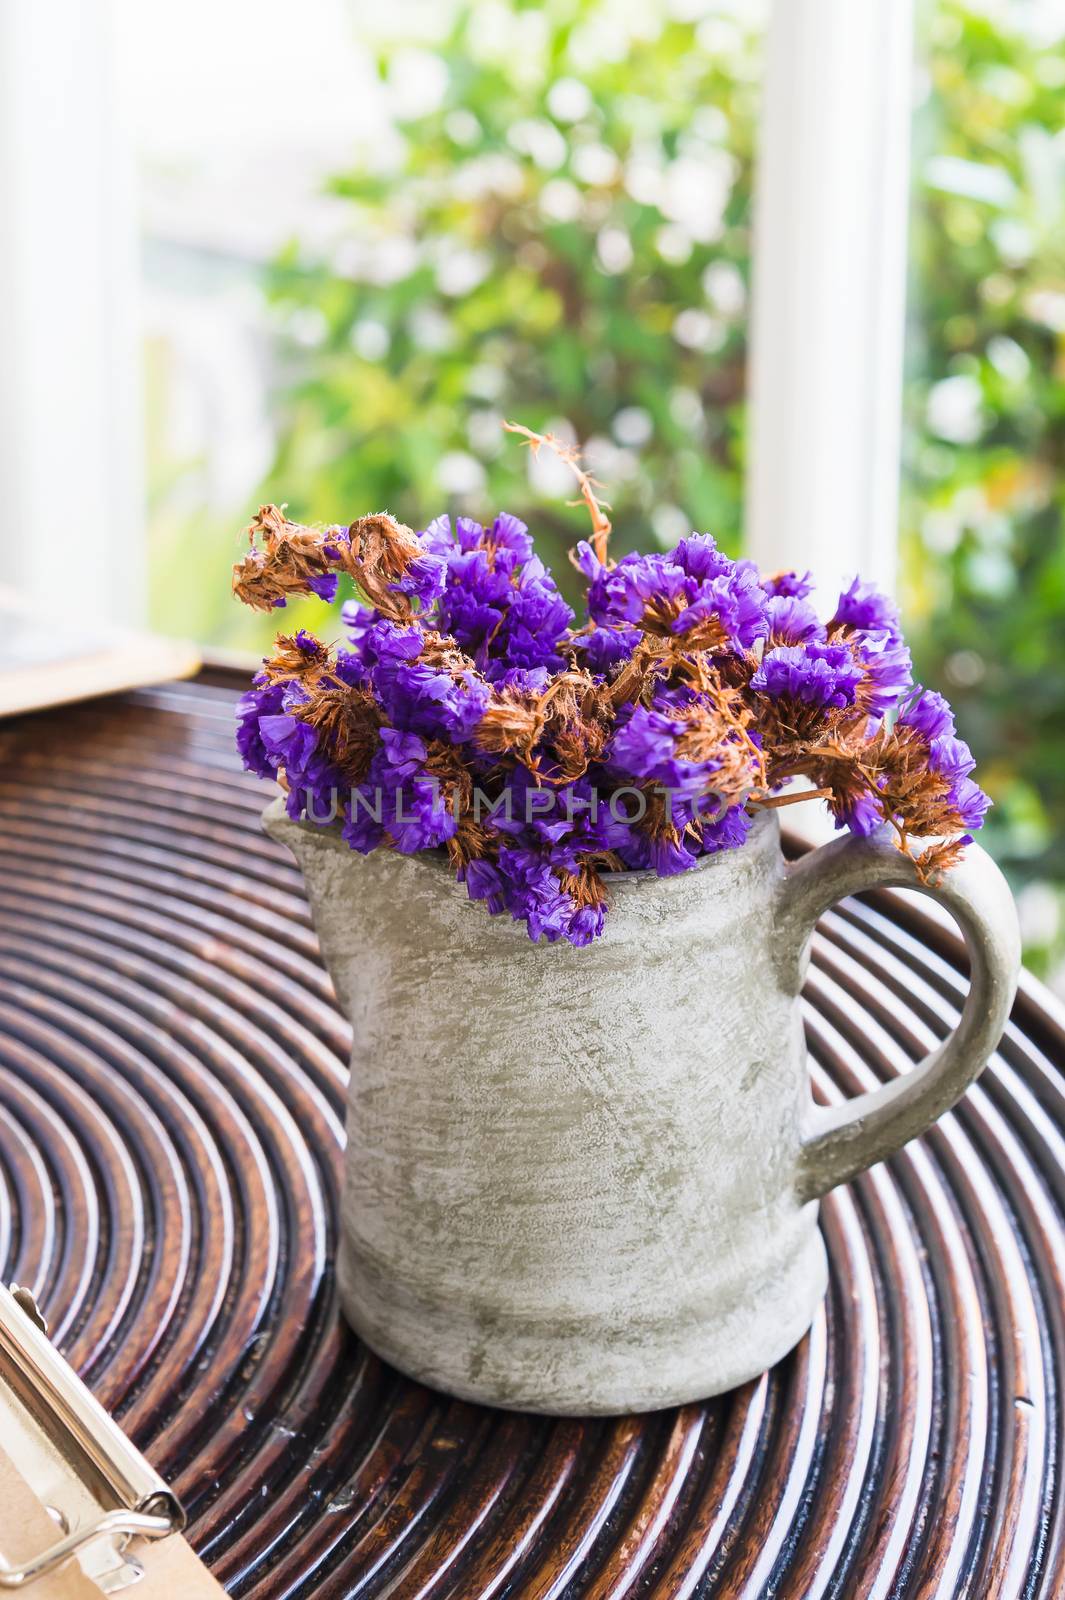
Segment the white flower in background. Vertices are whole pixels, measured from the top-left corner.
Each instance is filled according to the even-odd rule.
[[[710,148],[697,155],[687,155],[670,162],[665,171],[665,188],[656,198],[656,203],[665,216],[683,226],[695,240],[706,243],[720,237],[724,223],[724,213],[736,174],[735,159],[722,149]]]
[[[1005,263],[1015,266],[1023,266],[1032,256],[1035,249],[1035,241],[1031,230],[1027,225],[1015,218],[1000,218],[991,223],[989,232],[999,254]]]
[[[444,127],[448,137],[458,144],[467,147],[475,144],[481,132],[481,126],[476,116],[466,108],[457,108],[447,114],[444,120]]]
[[[440,489],[446,495],[471,496],[481,492],[485,487],[486,475],[482,464],[472,455],[463,451],[449,451],[441,457],[436,468],[436,479]]]
[[[655,14],[657,7],[647,5],[645,0],[603,0],[571,34],[567,52],[571,61],[578,70],[585,70],[598,64],[623,62],[630,55],[634,41],[651,41],[661,32],[661,18]]]
[[[545,119],[525,119],[512,124],[507,135],[508,143],[520,153],[530,157],[537,166],[546,171],[554,171],[564,163],[568,152],[566,140],[553,123]]]
[[[323,343],[328,333],[328,323],[324,313],[314,307],[304,307],[292,312],[287,321],[287,329],[294,342],[306,348],[315,348]]]
[[[583,183],[593,186],[606,186],[614,183],[620,174],[621,164],[616,154],[603,144],[589,143],[577,146],[572,155],[571,164],[574,173]]]
[[[699,106],[693,113],[688,126],[689,135],[708,144],[727,143],[731,129],[729,118],[720,106]]]
[[[540,80],[543,70],[543,59],[548,33],[548,19],[536,8],[531,7],[518,11],[492,0],[478,0],[476,26],[466,33],[467,47],[475,60],[505,64],[511,73],[529,83]]]
[[[452,188],[456,199],[474,201],[493,195],[505,198],[515,198],[521,194],[525,186],[525,177],[519,161],[503,153],[493,153],[462,162],[453,173]]]
[[[619,274],[625,271],[633,264],[633,250],[629,234],[625,229],[615,226],[609,226],[600,230],[597,239],[597,255],[599,263],[603,270],[610,274]]]
[[[654,506],[651,515],[651,521],[653,532],[660,546],[665,549],[671,549],[683,538],[691,532],[690,521],[682,509],[673,504],[665,503]]]
[[[728,61],[740,53],[741,36],[735,22],[719,16],[704,17],[697,27],[696,36],[699,48],[711,56],[719,56]]]
[[[366,260],[363,272],[359,274],[368,282],[384,287],[402,280],[413,272],[418,264],[419,252],[413,240],[403,235],[394,235],[375,243]]]
[[[581,215],[582,205],[581,194],[577,187],[567,179],[555,178],[546,183],[540,193],[539,206],[541,213],[551,221],[568,222],[576,220]]]
[[[414,342],[421,349],[436,353],[448,349],[454,342],[454,331],[447,317],[434,307],[428,306],[419,306],[411,313],[408,322],[409,331]]]
[[[1017,572],[1011,559],[1006,552],[996,549],[974,551],[966,560],[966,572],[970,589],[996,602],[1001,602],[1015,591],[1017,584]]]
[[[483,281],[491,269],[491,261],[487,253],[470,250],[457,250],[449,253],[438,264],[436,276],[437,284],[441,292],[450,296],[462,296],[469,293]]]
[[[967,374],[959,374],[942,380],[931,387],[927,398],[926,415],[929,428],[940,437],[959,444],[973,443],[980,436],[983,425],[982,392],[976,378]]]
[[[363,319],[356,322],[351,329],[350,341],[357,354],[365,361],[374,362],[382,360],[388,353],[390,346],[390,335],[384,324],[374,319]]]
[[[387,78],[389,106],[399,119],[418,116],[435,111],[443,101],[448,85],[448,69],[441,55],[430,51],[413,48],[402,48],[391,54]]]
[[[693,240],[684,228],[674,223],[667,223],[658,229],[655,236],[655,247],[663,260],[679,265],[688,260],[692,252]]]
[[[705,421],[704,409],[699,395],[693,390],[684,386],[677,386],[672,392],[669,403],[671,417],[678,426],[694,433],[701,428]]]
[[[487,401],[495,400],[502,394],[505,381],[502,366],[484,362],[471,367],[466,373],[465,386],[468,395]]]
[[[922,519],[921,524],[922,541],[929,550],[941,555],[949,555],[958,547],[963,531],[963,523],[955,508],[929,510]]]
[[[499,412],[481,410],[471,412],[467,426],[467,436],[471,449],[481,458],[492,459],[499,455],[504,446],[503,418]]]
[[[744,308],[746,301],[746,289],[742,275],[732,263],[723,261],[713,262],[705,269],[701,280],[704,293],[713,306],[721,315],[730,317],[738,315]]]
[[[664,172],[660,149],[657,145],[637,144],[633,149],[625,165],[624,174],[625,188],[632,198],[642,205],[657,205],[662,197],[664,180]]]
[[[945,675],[950,683],[957,687],[972,688],[981,683],[986,675],[986,665],[983,658],[975,651],[970,649],[962,649],[949,655],[944,664]]]
[[[1016,341],[1006,336],[997,336],[988,341],[987,354],[993,366],[1006,381],[1015,384],[1023,384],[1030,374],[1030,361],[1028,355]]]
[[[556,79],[549,89],[546,97],[548,110],[559,122],[574,123],[587,116],[592,107],[592,96],[586,85],[577,79],[570,77]]]
[[[1065,292],[1048,289],[1038,289],[1026,296],[1024,304],[1025,311],[1031,318],[1057,333],[1065,333]]]
[[[706,312],[696,308],[687,308],[678,314],[673,324],[673,336],[678,343],[690,349],[711,352],[721,349],[728,337],[728,331],[723,323]]]
[[[649,441],[653,432],[653,424],[651,416],[645,408],[638,406],[629,406],[619,410],[613,418],[612,427],[615,437],[621,445],[637,449]]]
[[[582,455],[585,466],[599,482],[615,484],[632,480],[639,474],[639,458],[634,452],[617,446],[611,439],[602,435],[592,435],[585,444]]]
[[[1059,890],[1046,882],[1033,882],[1022,887],[1016,895],[1018,915],[1025,945],[1047,946],[1056,943],[1062,924],[1062,898]]]

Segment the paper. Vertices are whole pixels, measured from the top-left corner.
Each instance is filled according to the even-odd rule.
[[[17,1564],[28,1560],[57,1541],[63,1531],[46,1510],[6,1453],[0,1448],[0,1549],[8,1564]],[[71,1561],[55,1572],[37,1579],[22,1592],[34,1600],[100,1600],[101,1589],[87,1578],[77,1561]]]
[[[143,1568],[143,1576],[130,1586],[111,1591],[121,1597],[128,1593],[130,1600],[226,1600],[225,1593],[182,1536],[175,1534],[159,1541],[131,1540],[124,1553]],[[26,1561],[56,1542],[64,1534],[5,1451],[0,1448],[0,1552],[10,1565]],[[99,1571],[99,1556],[107,1551],[105,1540],[99,1540],[51,1574],[40,1577],[23,1589],[10,1592],[25,1595],[27,1600],[98,1600],[106,1592],[87,1573],[81,1562],[92,1571]]]

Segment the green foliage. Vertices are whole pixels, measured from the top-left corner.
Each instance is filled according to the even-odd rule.
[[[908,616],[922,674],[949,692],[997,805],[989,820],[989,843],[1021,877],[1037,871],[1065,880],[1065,539],[1062,532],[1065,446],[1065,144],[1060,130],[1065,61],[1060,45],[1040,47],[1021,32],[1025,7],[994,23],[971,6],[940,4],[930,20],[929,96],[918,117],[910,365],[907,393],[908,445],[904,469],[904,573]]]
[[[725,17],[697,23],[665,19],[656,9],[605,26],[611,7],[598,0],[556,0],[538,8],[500,7],[462,6],[437,53],[448,69],[444,97],[424,114],[399,118],[399,149],[332,181],[332,190],[351,200],[351,238],[331,261],[308,260],[295,244],[271,275],[279,322],[319,341],[291,392],[283,441],[269,489],[289,498],[293,514],[310,518],[385,506],[419,526],[439,509],[510,509],[529,516],[548,559],[556,560],[587,525],[557,491],[530,486],[525,452],[500,430],[505,415],[538,429],[568,423],[615,501],[616,549],[674,539],[692,525],[711,527],[731,549],[738,543],[746,285],[758,39]]]

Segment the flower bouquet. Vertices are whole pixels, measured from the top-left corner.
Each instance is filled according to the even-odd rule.
[[[488,525],[441,515],[417,533],[383,514],[317,530],[293,523],[275,506],[263,507],[249,529],[252,548],[234,571],[234,591],[256,609],[281,608],[291,595],[311,593],[332,601],[343,577],[358,591],[342,608],[349,642],[335,649],[305,631],[282,637],[240,705],[238,744],[247,768],[285,783],[290,814],[323,825],[336,822],[352,850],[444,851],[469,897],[525,923],[531,938],[585,945],[602,932],[609,899],[603,875],[644,869],[663,876],[689,871],[706,856],[742,845],[757,810],[820,794],[842,826],[864,835],[886,823],[925,881],[956,861],[990,802],[971,777],[973,760],[941,695],[912,686],[910,658],[892,601],[855,579],[824,621],[812,604],[810,574],[759,574],[751,562],[726,557],[708,534],[692,534],[667,553],[608,558],[609,518],[574,453],[543,436],[529,435],[533,449],[550,443],[569,458],[592,518],[592,538],[574,553],[587,587],[585,616],[577,621],[519,519],[503,513]]]

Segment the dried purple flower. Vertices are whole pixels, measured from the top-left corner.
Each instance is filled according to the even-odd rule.
[[[857,689],[862,680],[862,672],[847,646],[814,642],[806,645],[784,646],[767,651],[758,670],[750,678],[750,687],[774,700],[783,699],[820,708],[853,706]]]
[[[807,599],[811,577],[790,572],[761,579],[751,563],[729,559],[708,535],[692,534],[667,553],[607,557],[610,522],[572,451],[553,443],[573,468],[593,521],[593,542],[578,546],[575,562],[587,580],[587,621],[579,628],[521,521],[502,513],[490,525],[440,516],[418,535],[384,514],[317,531],[292,523],[275,507],[263,507],[251,530],[251,549],[234,573],[234,589],[248,604],[270,610],[297,592],[332,600],[346,574],[368,602],[343,606],[348,646],[330,649],[305,630],[283,637],[238,705],[237,746],[247,769],[285,783],[289,811],[325,825],[334,815],[352,849],[444,850],[471,900],[525,923],[530,937],[582,945],[600,936],[608,909],[604,873],[650,869],[663,876],[689,870],[708,854],[742,845],[755,807],[794,775],[807,776],[827,798],[839,822],[863,834],[887,822],[922,874],[949,867],[990,804],[971,776],[974,762],[942,697],[912,687],[910,660],[892,601],[857,579],[845,590],[827,627]],[[947,836],[918,856],[911,839]]]

